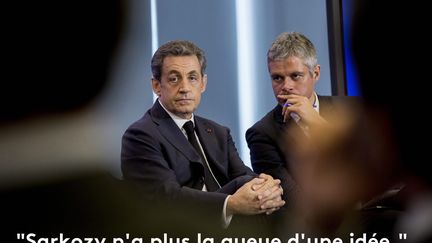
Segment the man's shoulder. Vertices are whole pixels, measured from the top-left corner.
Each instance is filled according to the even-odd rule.
[[[320,106],[320,114],[321,114],[326,118],[333,116],[338,112],[353,111],[360,110],[361,108],[362,100],[360,97],[356,96],[319,96]]]
[[[167,119],[171,119],[169,115],[163,108],[158,101],[156,101],[151,108],[148,109],[141,118],[132,123],[129,127],[130,128],[143,128],[143,127],[147,128],[150,126],[156,126],[159,124],[163,123],[163,121]]]
[[[125,133],[138,130],[143,131],[150,131],[153,129],[148,129],[156,125],[152,119],[151,114],[149,109],[142,117],[137,120],[136,120],[129,125],[126,130]]]
[[[344,103],[351,104],[349,103],[356,104],[360,102],[361,102],[361,98],[357,96],[341,96],[330,96],[318,95],[319,99],[320,102],[329,103]]]
[[[277,123],[277,118],[278,106],[275,107],[264,115],[264,116],[248,129],[248,131],[251,130],[267,130],[269,126],[275,126],[273,125]]]
[[[196,121],[198,125],[202,125],[211,127],[217,129],[221,129],[225,130],[229,129],[229,128],[213,120],[196,115],[194,115],[195,121]]]

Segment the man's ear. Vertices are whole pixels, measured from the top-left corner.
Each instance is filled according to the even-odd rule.
[[[203,82],[201,90],[201,94],[202,93],[206,90],[207,80],[207,74],[204,74],[203,77]]]
[[[161,93],[161,85],[160,81],[155,79],[156,78],[152,78],[152,88],[155,94],[159,97],[160,97]]]
[[[320,65],[316,65],[313,72],[313,76],[315,83],[317,82],[320,77]]]

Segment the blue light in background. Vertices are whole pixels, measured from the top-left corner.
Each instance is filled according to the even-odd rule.
[[[237,57],[238,93],[239,129],[240,138],[243,138],[248,128],[253,125],[255,117],[254,118],[254,113],[256,105],[254,97],[256,93],[255,90],[256,79],[254,73],[256,69],[254,59],[255,61],[255,43],[253,18],[253,1],[245,0],[236,0],[236,17],[237,39]],[[239,148],[241,157],[244,163],[250,167],[250,163],[249,150],[245,139],[241,139]]]
[[[154,54],[155,53],[157,49],[159,44],[158,37],[157,18],[157,11],[156,0],[151,0],[150,5],[151,3],[151,21],[152,45],[152,54]],[[154,102],[157,98],[157,96],[154,92],[153,94],[153,100]]]
[[[344,50],[344,58],[346,81],[346,88],[348,96],[358,96],[361,94],[358,82],[357,70],[353,58],[352,54],[350,29],[351,25],[352,17],[352,0],[342,0],[342,19],[343,29],[342,34],[343,32]]]

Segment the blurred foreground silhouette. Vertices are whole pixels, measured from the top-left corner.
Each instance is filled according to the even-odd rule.
[[[352,36],[352,44],[359,75],[363,104],[355,109],[342,107],[328,124],[312,130],[310,138],[294,135],[299,140],[298,147],[292,149],[300,162],[290,165],[301,187],[301,193],[299,205],[293,207],[287,218],[286,229],[295,232],[304,231],[323,236],[341,236],[347,238],[350,232],[371,234],[377,232],[377,238],[387,237],[391,242],[404,242],[415,243],[432,242],[432,176],[427,160],[430,156],[427,142],[430,137],[430,127],[424,114],[429,110],[429,90],[424,88],[428,79],[426,62],[419,61],[427,52],[430,41],[423,28],[428,18],[427,7],[417,1],[411,2],[375,1],[361,1],[356,5]],[[399,233],[407,233],[407,239],[399,239]]]

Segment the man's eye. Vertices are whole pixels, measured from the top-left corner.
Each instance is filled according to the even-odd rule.
[[[293,76],[292,74],[292,79],[295,80],[300,80],[304,77],[303,76],[302,74],[294,74]]]
[[[273,75],[272,80],[276,82],[280,82],[284,79],[280,76],[274,76]]]
[[[178,80],[179,80],[177,76],[171,76],[173,77],[169,77],[168,80],[169,82],[174,83],[178,82]]]

